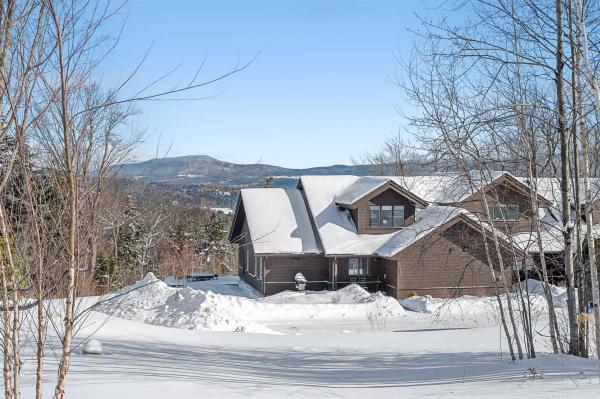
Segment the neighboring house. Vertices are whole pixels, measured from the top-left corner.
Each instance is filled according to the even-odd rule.
[[[560,180],[556,178],[543,177],[536,179],[534,186],[539,195],[549,200],[551,205],[541,210],[540,218],[542,225],[541,231],[542,239],[542,246],[548,270],[550,282],[554,284],[563,284],[565,279],[564,264],[564,242],[562,222],[562,200]],[[598,240],[600,229],[600,183],[599,178],[590,178],[590,196],[593,200],[590,205],[592,212],[592,219],[594,235]],[[530,253],[533,263],[540,265],[540,250],[536,235],[528,232],[524,232],[513,237]],[[579,192],[582,203],[581,216],[581,226],[580,236],[584,237],[587,233],[585,201],[585,189],[584,178],[579,178]],[[572,188],[569,197],[571,204],[571,219],[576,221],[576,215]],[[527,178],[518,178],[527,185],[532,183]],[[584,257],[587,250],[587,246],[584,239],[583,247]]]
[[[539,194],[550,200],[552,204],[552,208],[558,212],[561,212],[562,196],[561,198],[560,180],[557,178],[537,178],[536,187]],[[600,221],[600,178],[590,178],[590,196],[593,200],[590,206],[592,213],[594,224],[598,224]],[[583,178],[579,178],[579,186],[580,200],[582,203],[582,208],[581,212],[585,221],[585,210],[584,206],[586,195],[585,183]],[[572,204],[574,204],[575,200],[572,194],[569,196]],[[528,184],[530,183],[528,179],[521,179],[524,183]]]
[[[308,280],[307,289],[336,289],[357,282],[372,291],[382,290],[395,297],[404,297],[412,293],[444,297],[466,294],[489,295],[495,291],[495,285],[504,277],[510,286],[515,263],[522,266],[533,247],[526,237],[530,238],[533,224],[532,200],[527,183],[509,173],[495,172],[480,180],[475,173],[469,176],[441,175],[407,177],[301,176],[295,189],[265,188],[242,189],[235,212],[229,240],[239,243],[240,277],[266,295],[295,288],[294,276],[300,271]],[[543,217],[553,202],[539,194],[534,200],[541,208],[540,213]],[[494,235],[500,247],[503,270],[496,254]],[[480,219],[487,219],[486,211],[491,216],[492,224],[480,223]],[[489,250],[485,251],[484,232]]]

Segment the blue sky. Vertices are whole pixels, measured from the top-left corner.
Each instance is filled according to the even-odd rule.
[[[418,19],[413,14],[428,15],[432,12],[422,1],[296,0],[250,1],[246,0],[198,1],[130,0],[126,6],[126,23],[117,49],[104,65],[103,81],[116,81],[129,73],[151,47],[150,54],[128,89],[138,89],[176,67],[178,68],[154,89],[160,90],[189,80],[205,59],[199,80],[210,79],[261,53],[249,68],[217,84],[187,94],[183,97],[211,97],[200,101],[159,101],[140,104],[141,113],[136,117],[135,124],[148,130],[148,139],[136,152],[136,159],[143,160],[153,157],[158,149],[161,155],[175,156],[205,154],[236,163],[268,163],[291,167],[307,167],[351,162],[350,158],[379,148],[387,137],[398,134],[404,122],[396,107],[404,108],[402,91],[394,84],[392,77],[399,67],[394,54],[408,57],[415,36],[407,30],[417,28]]]

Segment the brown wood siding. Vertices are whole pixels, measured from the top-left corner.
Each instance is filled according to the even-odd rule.
[[[408,199],[392,189],[388,189],[372,198],[365,198],[359,201],[356,210],[350,211],[357,227],[358,234],[383,234],[392,232],[397,230],[400,228],[373,228],[369,227],[369,204],[382,205],[404,205],[405,226],[412,224],[414,222],[415,208]]]
[[[592,219],[593,224],[597,224],[600,223],[600,198],[595,200],[590,204],[590,205],[592,216],[593,221]],[[585,215],[584,211],[581,213]]]
[[[499,221],[493,223],[495,227],[507,233],[512,234],[532,231],[533,221],[533,214],[531,205],[531,201],[529,196],[514,189],[507,185],[500,183],[485,191],[485,193],[481,191],[473,194],[472,196],[464,201],[453,205],[464,208],[473,213],[479,216],[484,220],[487,220],[487,214],[483,197],[485,194],[488,204],[500,203],[509,204],[517,204],[519,207],[519,221]]]
[[[268,256],[266,260],[265,271],[265,284],[266,290],[265,295],[270,295],[287,290],[295,290],[295,274],[301,272],[309,282],[306,289],[311,290],[321,290],[329,288],[329,264],[328,259],[321,255],[278,255],[276,256]]]
[[[385,288],[385,292],[390,296],[397,298],[398,296],[398,280],[397,261],[389,259],[382,259],[383,265],[383,277]]]
[[[251,272],[256,267],[257,263],[256,257],[252,246],[247,221],[244,219],[240,235],[239,234],[238,262],[239,266],[238,269],[239,277],[261,293],[264,294],[262,282]]]
[[[487,263],[481,260],[482,245],[474,247],[474,243],[482,243],[481,235],[471,227],[459,222],[456,226],[464,230],[458,235],[454,229],[447,232],[435,232],[417,242],[395,256],[398,263],[397,280],[398,292],[396,296],[402,298],[415,291],[418,295],[431,295],[435,297],[453,297],[461,295],[491,295],[495,292],[493,279]],[[512,277],[510,270],[506,270],[505,275],[509,283]],[[509,259],[505,259],[506,265],[512,264]]]

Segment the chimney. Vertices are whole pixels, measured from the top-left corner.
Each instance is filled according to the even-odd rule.
[[[272,176],[271,177],[267,177],[265,180],[265,188],[272,188],[273,179],[275,179]]]

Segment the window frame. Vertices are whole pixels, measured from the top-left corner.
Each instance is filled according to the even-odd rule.
[[[489,218],[494,222],[505,221],[509,222],[520,221],[520,216],[519,205],[515,203],[495,203],[487,205],[487,213]]]
[[[348,277],[355,277],[368,276],[368,271],[369,265],[368,258],[357,257],[348,258],[348,265],[347,263],[348,271]],[[353,262],[355,264],[353,267]]]
[[[392,205],[380,205],[380,228],[394,228],[393,219],[394,206]],[[385,212],[387,217],[384,218],[384,213]],[[386,222],[389,222],[390,224],[386,224]]]
[[[406,207],[405,205],[395,204],[390,205],[390,204],[381,205],[370,203],[368,208],[369,216],[367,227],[371,229],[388,229],[401,228],[406,226],[405,219],[405,213]],[[391,226],[384,226],[382,222],[383,207],[391,207]],[[398,210],[401,209],[401,216],[402,214],[401,224],[395,224],[395,216],[396,210]],[[375,207],[377,210],[377,218],[378,224],[376,225],[373,224],[372,212],[373,212]]]
[[[263,279],[265,263],[265,257],[261,256],[257,258],[259,259],[258,260],[257,270],[256,272],[258,280],[262,281]]]
[[[405,227],[406,224],[405,219],[405,213],[406,207],[403,205],[394,205],[392,211],[392,226],[396,228]],[[396,212],[397,208],[401,210],[401,223],[398,225],[396,225],[395,220],[396,216]]]
[[[369,204],[369,220],[368,227],[371,228],[379,228],[379,227],[381,223],[381,209],[379,205],[371,204]],[[377,225],[372,224],[372,216],[373,208],[376,208],[377,216]]]

